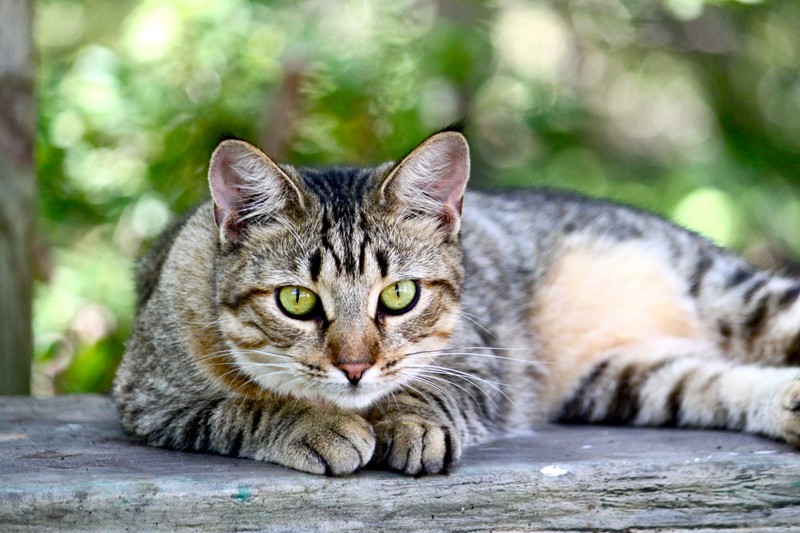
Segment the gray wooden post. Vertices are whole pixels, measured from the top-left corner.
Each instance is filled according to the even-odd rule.
[[[29,394],[32,350],[31,313],[32,285],[32,249],[35,213],[35,185],[33,161],[33,144],[35,124],[35,105],[33,87],[32,0],[0,0],[0,394]]]

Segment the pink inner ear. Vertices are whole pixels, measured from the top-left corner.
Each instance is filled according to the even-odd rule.
[[[443,225],[451,229],[457,228],[462,210],[464,190],[469,176],[469,149],[463,135],[453,132],[444,132],[434,136],[424,143],[406,159],[407,167],[398,179],[406,181],[406,184],[422,190],[427,198],[434,203],[426,208],[441,218]]]
[[[457,216],[461,216],[463,201],[463,196],[469,172],[468,163],[468,156],[460,145],[448,146],[449,149],[444,156],[447,160],[446,164],[442,166],[442,172],[426,187],[426,193],[441,203],[448,211]]]
[[[222,231],[222,238],[231,242],[235,242],[241,239],[250,218],[271,213],[276,213],[286,208],[287,202],[295,202],[301,209],[303,206],[302,195],[290,177],[257,148],[243,141],[229,140],[220,144],[212,155],[209,167],[209,185],[213,200],[215,221]]]
[[[210,186],[214,204],[215,219],[218,225],[222,226],[225,219],[231,215],[235,215],[244,200],[241,190],[241,178],[232,168],[233,156],[226,148],[222,148],[214,155],[211,165],[210,174]]]
[[[424,142],[403,160],[389,176],[383,186],[384,193],[392,196],[395,201],[414,212],[438,218],[441,222],[443,227],[449,231],[457,230],[459,226],[463,195],[469,175],[469,148],[465,138],[459,133],[447,131],[434,135]]]

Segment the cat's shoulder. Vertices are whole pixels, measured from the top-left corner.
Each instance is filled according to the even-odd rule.
[[[205,201],[194,206],[172,222],[158,237],[150,250],[138,262],[135,279],[136,283],[137,305],[139,309],[148,301],[159,281],[163,267],[172,249],[176,247],[176,242],[180,247],[179,236],[186,235],[181,239],[190,239],[196,232],[196,226],[206,226],[205,222],[208,217],[206,212],[212,209],[211,201]]]

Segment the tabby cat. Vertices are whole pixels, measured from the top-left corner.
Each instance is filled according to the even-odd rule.
[[[125,429],[134,437],[150,445],[265,460],[308,472],[344,476],[370,463],[411,475],[445,473],[465,447],[546,420],[663,426],[728,428],[761,434],[800,446],[800,282],[759,271],[740,258],[664,220],[631,208],[554,191],[464,192],[470,167],[468,143],[460,132],[447,129],[428,138],[401,161],[372,168],[297,168],[276,164],[255,147],[236,139],[221,143],[211,157],[209,176],[212,197],[170,228],[141,265],[138,275],[138,316],[113,388]]]

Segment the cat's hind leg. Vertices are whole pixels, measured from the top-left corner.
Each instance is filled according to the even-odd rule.
[[[756,270],[737,258],[722,256],[699,260],[692,275],[690,291],[696,300],[699,317],[716,336],[717,342],[730,359],[742,362],[757,363],[775,366],[794,366],[800,368],[800,281]]]
[[[800,370],[783,354],[790,353],[795,331],[790,323],[794,312],[800,327],[800,303],[789,281],[743,270],[744,261],[719,251],[707,257],[696,252],[693,257],[705,257],[676,268],[668,250],[644,241],[575,245],[555,263],[545,283],[539,288],[532,324],[539,336],[543,360],[548,363],[541,399],[545,412],[553,420],[727,428],[759,433],[797,444],[800,416],[797,405],[800,394]]]
[[[656,339],[648,342],[617,347],[597,356],[591,366],[553,403],[552,418],[567,422],[595,422],[615,424],[656,425],[717,428],[746,431],[784,440],[800,448],[800,369],[788,367],[767,367],[749,364],[739,364],[708,354],[708,344],[687,339]]]

